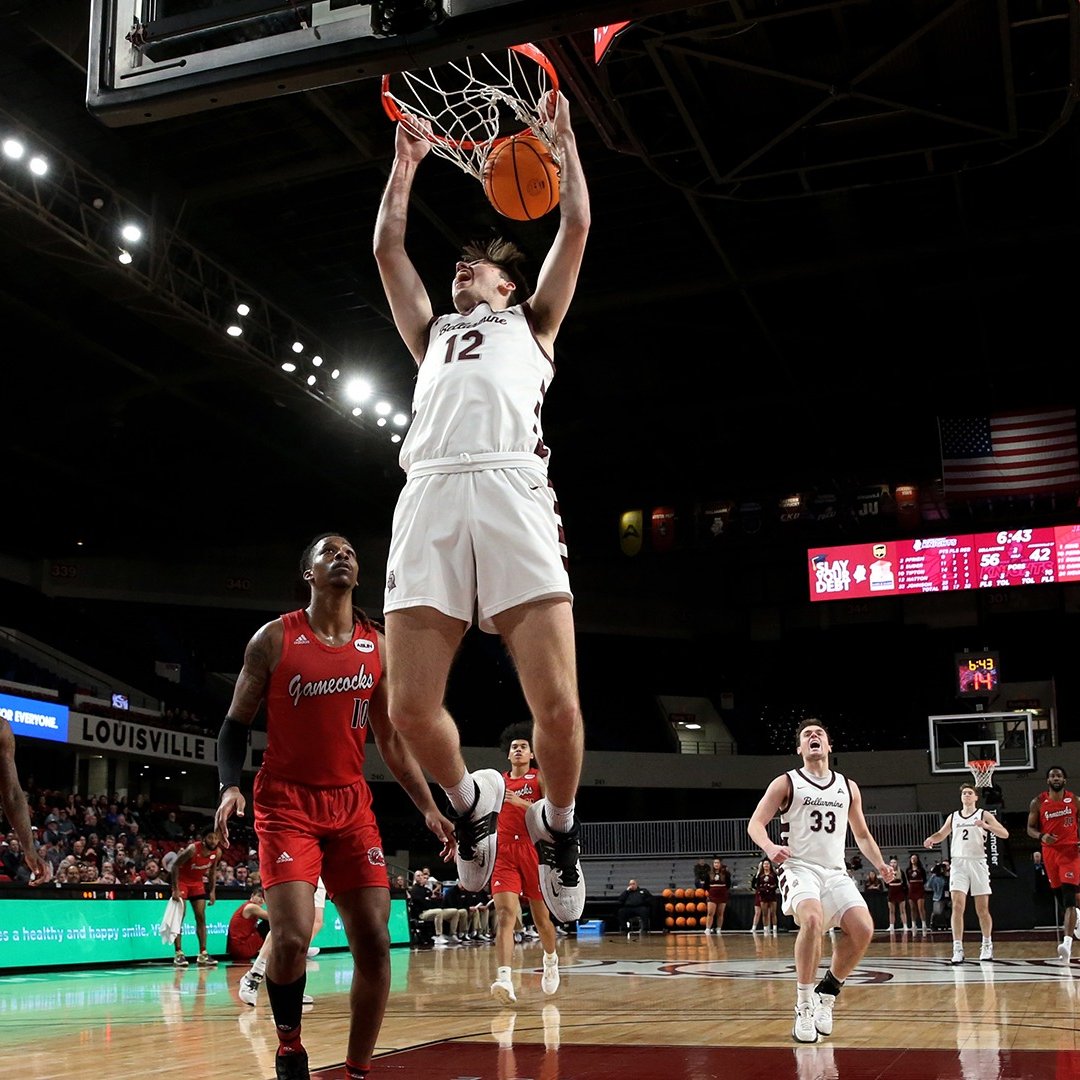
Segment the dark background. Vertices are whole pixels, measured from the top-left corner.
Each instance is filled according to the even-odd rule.
[[[576,299],[557,342],[558,374],[543,413],[578,592],[580,668],[590,750],[674,748],[655,695],[735,696],[726,720],[743,751],[765,750],[806,709],[825,717],[850,746],[924,746],[926,713],[953,710],[952,653],[963,648],[1000,648],[1006,681],[1056,680],[1062,737],[1076,736],[1076,589],[1052,586],[1010,591],[1021,595],[808,604],[805,547],[903,533],[888,499],[869,521],[858,516],[856,495],[868,485],[919,484],[925,534],[1077,520],[1076,497],[946,504],[939,489],[938,415],[1076,402],[1075,333],[1080,15],[1072,0],[908,0],[820,3],[754,0],[686,6],[636,4],[642,16],[596,68],[587,30],[543,41],[570,100],[593,205],[593,226]],[[95,557],[151,561],[167,576],[222,549],[252,568],[330,527],[379,548],[403,477],[384,429],[346,417],[336,403],[206,327],[229,314],[226,280],[288,318],[344,370],[362,372],[406,412],[414,369],[390,322],[370,246],[375,213],[392,155],[393,133],[370,79],[131,126],[111,127],[85,109],[88,4],[6,5],[0,18],[0,123],[46,153],[55,170],[36,185],[0,157],[0,317],[4,328],[2,554],[19,566]],[[111,599],[48,598],[36,583],[0,585],[0,623],[24,629],[150,691],[179,695],[217,724],[210,672],[236,672],[249,634],[276,610],[162,606],[118,589]],[[539,266],[558,216],[524,224],[497,218],[477,183],[430,157],[418,176],[407,244],[440,309],[448,307],[451,272],[461,242],[497,232],[516,240]],[[488,743],[523,710],[512,670],[498,643],[470,632],[450,692],[466,745]],[[70,175],[88,231],[112,229],[124,201],[142,210],[151,234],[130,271],[55,231],[49,195]],[[619,514],[657,505],[677,511],[674,550],[627,557],[617,547]],[[201,292],[206,312],[179,312],[162,304],[180,239],[220,269]],[[833,520],[780,523],[775,501],[795,491],[838,498]],[[715,499],[762,506],[717,540],[703,530],[701,508]],[[153,682],[154,659],[185,663],[180,690]]]

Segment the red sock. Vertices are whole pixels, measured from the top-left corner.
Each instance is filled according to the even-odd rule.
[[[278,1030],[279,1045],[277,1053],[281,1055],[300,1052],[304,1050],[301,1039],[301,1032],[299,1026],[288,1033]]]

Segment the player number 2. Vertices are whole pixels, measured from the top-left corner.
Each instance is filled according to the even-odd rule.
[[[453,335],[447,342],[444,363],[448,364],[456,360],[473,360],[480,359],[479,349],[484,340],[484,336],[479,330],[472,330],[460,336],[460,350],[459,346],[459,335]]]
[[[836,825],[836,817],[835,813],[831,811],[827,812],[823,815],[820,811],[815,810],[811,812],[811,820],[810,831],[815,832],[824,830],[827,833],[834,833]]]

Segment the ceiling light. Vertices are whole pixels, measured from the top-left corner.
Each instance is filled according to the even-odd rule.
[[[385,426],[387,422],[385,417],[379,417],[377,421],[377,426],[381,427]]]
[[[251,309],[248,304],[242,302],[237,304],[236,308],[236,312],[239,316],[244,317],[248,315]]]
[[[398,433],[391,434],[391,443],[397,443],[401,441],[401,437]]]
[[[122,227],[121,232],[123,239],[131,243],[138,243],[142,238],[143,234],[141,229],[138,225],[132,224],[127,224]]]
[[[19,140],[12,138],[6,138],[2,144],[2,148],[5,155],[12,160],[18,160],[22,158],[25,152],[25,147]]]
[[[323,363],[323,359],[320,355],[315,355],[312,359],[312,365],[315,367],[320,367]]]
[[[352,409],[352,415],[355,417],[359,417],[362,413],[362,409],[358,406],[357,406]]]
[[[346,396],[352,401],[357,402],[364,402],[373,392],[371,385],[367,380],[359,378],[353,378],[346,384],[345,389]]]
[[[48,170],[48,164],[46,160],[38,155],[30,159],[29,165],[30,171],[36,176],[44,176]]]
[[[124,265],[128,265],[132,263],[133,259],[130,253],[124,249],[120,249],[118,257],[119,262]]]
[[[407,415],[401,412],[397,412],[393,418],[393,422],[396,426],[401,427],[407,423]]]
[[[316,375],[312,374],[307,377],[307,385],[311,386],[315,385],[316,381]]]
[[[702,725],[697,723],[686,723],[685,726],[687,730],[700,730]]]
[[[282,370],[291,373],[296,371],[296,364],[291,361],[284,361],[281,366]]]
[[[376,403],[375,409],[376,413],[381,417],[387,416],[391,410],[390,404],[384,401]]]
[[[303,352],[304,347],[303,343],[297,340],[293,342],[292,348],[293,352],[298,354]]]
[[[232,324],[226,328],[226,332],[229,336],[238,337],[242,335],[243,331],[242,327],[236,324]]]
[[[336,368],[331,371],[330,375],[331,379],[337,380],[340,374],[340,370]]]

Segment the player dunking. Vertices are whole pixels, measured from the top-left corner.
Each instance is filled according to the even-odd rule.
[[[545,796],[527,811],[527,829],[541,856],[541,892],[558,921],[578,919],[585,899],[574,810],[583,754],[583,729],[577,683],[574,626],[559,507],[547,475],[549,451],[542,438],[541,407],[554,375],[553,346],[574,294],[590,222],[589,200],[565,96],[552,92],[542,105],[554,126],[560,169],[560,221],[531,296],[521,273],[521,252],[503,240],[466,246],[451,283],[455,314],[434,317],[429,295],[404,247],[409,198],[416,170],[432,145],[409,130],[411,120],[397,124],[395,156],[375,227],[374,252],[397,330],[418,366],[412,424],[399,456],[407,477],[394,514],[384,604],[390,677],[389,716],[425,769],[442,786],[456,815],[459,882],[470,893],[482,889],[489,879],[497,845],[495,824],[505,790],[498,771],[466,772],[457,727],[442,709],[450,666],[476,611],[481,630],[501,634],[512,656],[534,723],[531,747],[545,766]]]
[[[217,965],[217,960],[209,955],[207,948],[206,906],[216,902],[216,875],[222,852],[220,838],[214,826],[204,829],[200,838],[180,851],[171,868],[172,898],[190,903],[195,920],[199,951],[196,962],[199,966],[210,967]],[[174,941],[175,950],[174,965],[178,967],[188,967],[188,961],[182,949],[182,929]]]
[[[1064,936],[1056,951],[1065,964],[1069,964],[1075,934],[1077,911],[1076,905],[1077,889],[1080,884],[1080,854],[1076,794],[1066,790],[1067,771],[1059,766],[1052,766],[1046,774],[1047,790],[1036,796],[1030,803],[1027,825],[1028,835],[1039,841],[1050,887],[1060,891],[1064,913]]]
[[[530,724],[519,723],[504,729],[499,743],[509,759],[510,768],[504,775],[506,792],[498,823],[498,848],[491,881],[496,917],[496,980],[491,987],[492,996],[502,1004],[511,1004],[516,1001],[511,972],[515,927],[521,916],[521,896],[528,901],[534,924],[544,948],[542,989],[545,994],[555,994],[560,982],[557,951],[557,934],[540,892],[538,856],[526,830],[526,811],[541,798],[543,789],[540,771],[533,765],[530,738]]]
[[[963,809],[950,813],[942,827],[923,842],[930,849],[951,833],[949,886],[952,902],[951,920],[953,944],[952,964],[962,964],[964,960],[963,944],[964,918],[967,897],[969,892],[974,901],[982,935],[979,961],[993,960],[992,921],[989,909],[990,881],[985,849],[985,832],[989,831],[1002,838],[1008,838],[1008,831],[991,813],[977,808],[978,792],[973,782],[964,782],[959,790]]]
[[[833,1007],[846,979],[861,959],[873,936],[873,923],[864,898],[845,868],[845,840],[849,826],[860,850],[887,883],[893,876],[866,824],[858,785],[829,767],[830,742],[825,728],[815,720],[806,720],[797,730],[797,751],[802,757],[803,765],[773,779],[749,821],[748,834],[778,869],[783,913],[793,916],[799,928],[794,950],[798,984],[793,1035],[799,1042],[816,1042],[820,1035],[831,1035],[833,1028]],[[823,932],[837,926],[844,932],[833,948],[829,969],[815,987],[814,981],[821,958]],[[781,820],[781,844],[772,843],[766,828],[778,812]]]
[[[350,999],[351,1014],[345,1078],[366,1078],[389,994],[389,886],[379,830],[372,810],[372,794],[362,772],[369,726],[385,761],[450,857],[452,824],[437,811],[423,773],[387,718],[382,633],[351,601],[359,570],[353,546],[340,534],[323,534],[304,550],[300,570],[312,593],[308,608],[285,614],[260,628],[249,642],[229,711],[217,740],[222,791],[216,821],[227,844],[229,816],[244,813],[246,802],[239,789],[249,726],[265,700],[268,745],[254,787],[255,828],[259,841],[260,871],[273,938],[265,981],[279,1041],[275,1064],[278,1080],[308,1080],[308,1059],[300,1037],[307,955],[315,916],[315,891],[321,875],[343,922],[355,966]]]

